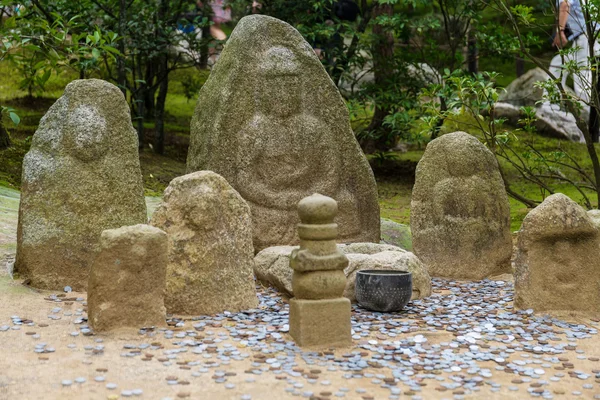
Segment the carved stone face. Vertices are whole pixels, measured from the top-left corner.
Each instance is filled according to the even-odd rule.
[[[295,55],[290,49],[283,47],[271,47],[263,56],[264,60],[260,68],[259,79],[259,108],[264,114],[280,118],[286,118],[301,113],[302,107],[302,88],[300,82],[300,69]]]
[[[73,156],[78,158],[83,161],[87,162],[98,159],[104,155],[108,150],[108,142],[106,122],[105,118],[99,113],[97,109],[87,105],[79,105],[69,114],[65,127],[65,145]]]

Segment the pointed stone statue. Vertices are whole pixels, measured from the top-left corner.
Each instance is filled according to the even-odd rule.
[[[377,188],[373,174],[351,128],[348,111],[342,97],[311,47],[297,30],[285,22],[265,15],[253,15],[242,18],[231,35],[200,94],[191,125],[190,144],[187,162],[187,173],[202,170],[213,171],[224,177],[249,205],[252,215],[254,250],[258,251],[275,245],[294,245],[300,242],[295,230],[298,219],[296,207],[301,199],[316,192],[332,197],[340,205],[336,220],[340,227],[338,237],[341,242],[380,242],[380,222]]]
[[[298,345],[314,347],[347,346],[351,344],[351,309],[350,300],[342,296],[347,282],[343,270],[348,264],[348,258],[339,251],[335,241],[338,235],[338,225],[333,222],[338,210],[337,202],[331,198],[318,194],[314,194],[301,200],[298,204],[298,212],[301,223],[297,227],[301,248],[293,250],[290,259],[290,265],[293,269],[292,286],[295,297],[290,300],[290,334]]]

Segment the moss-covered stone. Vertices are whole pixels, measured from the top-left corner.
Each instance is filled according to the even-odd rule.
[[[464,132],[456,132],[441,136],[428,144],[426,150],[417,167],[415,184],[412,191],[410,227],[412,231],[414,252],[426,266],[431,276],[461,279],[479,279],[511,272],[512,242],[510,228],[510,206],[498,165],[493,153],[474,137]]]
[[[405,250],[412,251],[412,236],[410,228],[408,225],[398,223],[389,219],[383,218],[381,220],[381,240],[383,243],[399,247]]]
[[[355,138],[350,125],[348,111],[340,94],[311,47],[298,31],[285,22],[264,15],[253,15],[241,19],[228,41],[206,84],[201,89],[195,113],[192,119],[190,145],[187,163],[187,171],[212,170],[223,176],[251,206],[254,229],[254,247],[258,251],[270,246],[298,243],[296,206],[301,199],[314,193],[320,193],[334,199],[338,204],[339,242],[379,242],[379,208],[376,185],[372,171]]]
[[[521,230],[518,235],[515,263],[515,307],[521,309],[533,309],[537,311],[555,311],[559,310],[588,312],[597,315],[600,311],[600,269],[597,262],[600,257],[600,232],[593,213],[588,213],[578,204],[563,194],[557,193],[548,197],[525,217]]]
[[[84,290],[87,286],[90,265],[99,247],[100,234],[103,230],[147,222],[139,160],[137,136],[132,124],[128,105],[120,89],[105,81],[91,79],[74,81],[67,86],[64,94],[47,112],[33,138],[31,148],[24,158],[17,238],[17,252],[15,269],[35,287],[47,289],[62,289],[67,284],[75,290]]]

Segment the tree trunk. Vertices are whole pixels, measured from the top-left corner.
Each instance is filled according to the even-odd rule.
[[[168,57],[165,53],[162,57],[161,63],[159,67],[159,79],[161,79],[158,97],[156,101],[155,116],[155,152],[159,154],[164,154],[164,142],[165,138],[164,121],[164,113],[168,87],[168,75],[167,71],[168,67]]]
[[[600,108],[600,72],[596,70],[597,71],[592,71],[591,93],[589,123],[590,135],[592,139],[593,143],[599,142],[600,136],[600,118],[599,114]],[[596,63],[600,62],[600,57],[596,57]]]
[[[117,75],[118,85],[125,96],[126,96],[127,78],[126,74],[125,55],[126,25],[127,19],[126,21],[127,0],[119,0],[119,5],[118,35],[120,39],[118,42],[118,49],[121,54],[117,56]]]
[[[478,73],[478,56],[477,40],[474,29],[471,27],[468,31],[468,50],[467,54],[468,64],[468,72],[474,75]]]
[[[150,89],[154,86],[156,75],[159,69],[158,65],[160,62],[160,58],[157,57],[146,64],[146,73],[145,80],[147,89],[146,91],[144,100],[145,104],[145,118],[151,119],[155,114],[155,99],[156,89]]]
[[[144,82],[139,82],[140,86],[138,87],[136,95],[137,121],[137,129],[139,144],[139,150],[143,149],[144,141],[144,104],[147,87]],[[142,75],[142,59],[141,54],[138,59],[136,64],[137,74],[140,78]]]
[[[2,120],[2,114],[0,111],[0,150],[5,149],[11,146],[10,136],[9,136],[8,132],[4,126]]]
[[[200,51],[199,69],[207,69],[208,67],[209,52],[210,32],[210,26],[202,26],[202,45]]]
[[[520,56],[516,56],[516,76],[519,77],[525,74],[525,60],[519,55]]]
[[[384,87],[388,82],[393,74],[393,53],[394,39],[393,34],[389,32],[380,24],[373,25],[373,33],[376,38],[372,48],[373,58],[374,81],[376,86]],[[384,150],[390,143],[389,132],[386,132],[383,126],[384,118],[390,113],[390,106],[376,101],[373,117],[367,131],[371,133],[368,138],[363,143],[363,148],[365,152],[372,152],[376,150]],[[393,12],[392,5],[386,4],[376,4],[372,12],[373,18],[383,15],[392,16]]]

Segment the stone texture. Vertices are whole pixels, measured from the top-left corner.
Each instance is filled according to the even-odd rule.
[[[255,308],[258,304],[253,276],[253,264],[252,227],[249,207],[237,192],[228,184],[224,178],[211,171],[200,171],[174,179],[164,193],[163,202],[152,216],[151,224],[167,232],[169,239],[169,258],[167,270],[167,290],[165,303],[168,313],[191,315],[212,314],[227,311],[235,312]]]
[[[229,39],[206,84],[202,87],[191,125],[190,145],[187,163],[188,172],[210,169],[221,175],[238,191],[251,207],[254,229],[254,246],[256,251],[275,245],[298,244],[295,225],[299,222],[295,207],[301,199],[316,192],[332,197],[338,202],[339,242],[379,242],[380,226],[376,183],[371,169],[354,136],[345,103],[311,47],[294,28],[282,21],[264,15],[253,15],[241,19]]]
[[[408,225],[398,223],[389,219],[381,218],[381,241],[386,244],[396,246],[408,251],[412,251],[412,236],[410,228]]]
[[[257,254],[254,259],[254,272],[258,281],[268,286],[272,286],[287,296],[293,297],[292,280],[293,271],[289,266],[290,255],[294,249],[298,249],[298,246],[275,246],[264,249]]]
[[[500,94],[499,99],[500,102],[508,103],[517,107],[524,106],[535,106],[537,102],[541,101],[543,96],[543,89],[536,87],[534,83],[541,81],[545,81],[549,79],[549,76],[540,68],[535,68],[528,71],[523,75],[515,79],[506,87],[504,92]]]
[[[142,179],[139,161],[137,135],[132,126],[129,107],[123,95],[116,86],[102,80],[90,79],[74,81],[67,86],[63,95],[50,108],[42,120],[32,140],[31,148],[24,158],[18,229],[18,243],[15,270],[34,287],[57,290],[69,285],[75,290],[86,290],[90,267],[99,245],[100,234],[105,230],[147,222]]]
[[[567,310],[572,311],[597,312],[600,308],[600,269],[597,262],[600,257],[600,238],[597,224],[583,208],[563,194],[558,193],[549,197],[525,217],[518,238],[515,262],[515,307],[522,309],[532,308],[536,311]]]
[[[507,118],[507,122],[515,127],[519,126],[518,121],[522,116],[520,109],[523,106],[535,107],[536,119],[534,125],[538,133],[545,136],[569,140],[582,143],[584,139],[583,134],[576,124],[575,117],[570,113],[560,109],[559,105],[553,105],[548,102],[542,102],[544,94],[544,90],[535,86],[536,82],[549,80],[549,76],[540,68],[534,68],[512,82],[499,97],[499,101],[495,106],[495,118]]]
[[[426,266],[431,276],[459,279],[481,279],[511,271],[510,261],[512,252],[509,203],[494,155],[474,137],[464,132],[455,132],[441,137],[429,143],[417,167],[411,202],[411,228],[413,236],[413,251]]]
[[[292,298],[289,303],[290,311],[290,333],[299,346],[308,347],[342,347],[349,346],[352,342],[350,337],[351,327],[351,309],[349,300],[345,298],[341,298],[321,300],[307,300]]]
[[[348,259],[338,248],[335,241],[338,234],[338,226],[333,222],[338,210],[338,203],[330,197],[314,194],[301,200],[298,204],[298,214],[301,222],[297,227],[301,243],[300,248],[292,250],[289,266],[293,269],[292,280],[292,289],[295,297],[290,300],[289,334],[299,346],[310,347],[348,346],[352,343],[351,334],[351,308],[350,301],[342,296],[346,282],[343,270],[348,266]]]
[[[593,223],[600,229],[600,210],[596,209],[592,209],[594,210],[590,210],[587,212]]]
[[[577,125],[575,118],[572,114],[560,109],[558,105],[552,105],[549,103],[544,103],[535,107],[535,113],[536,121],[533,123],[537,133],[544,136],[568,140],[576,142],[583,142],[584,138],[583,134]],[[515,127],[520,127],[519,120],[524,117],[524,113],[522,113],[519,106],[515,106],[508,103],[497,102],[494,107],[495,118],[501,119],[505,119],[507,123]]]
[[[536,120],[534,125],[538,133],[545,136],[570,140],[576,142],[584,142],[584,136],[583,134],[577,125],[575,117],[571,113],[561,110],[559,106],[547,102],[540,105],[536,108]]]
[[[418,63],[414,64],[408,64],[406,67],[408,76],[421,82],[425,85],[443,84],[444,80],[441,74],[434,68],[430,65],[426,63]]]
[[[355,243],[347,245],[338,245],[338,249],[345,254],[349,261],[348,267],[343,270],[346,277],[346,284],[344,290],[344,296],[353,302],[357,301],[354,295],[356,271],[364,269],[384,269],[406,271],[412,272],[413,278],[413,291],[412,300],[425,298],[431,295],[431,279],[424,264],[413,254],[398,247],[384,244],[368,243]],[[275,246],[263,250],[256,255],[254,269],[257,279],[266,285],[272,286],[281,292],[291,297],[293,296],[292,279],[292,271],[289,267],[289,258],[293,250],[299,248],[292,246]]]
[[[166,312],[164,304],[168,245],[166,232],[151,226],[141,224],[103,231],[100,238],[100,250],[91,267],[88,288],[88,317],[90,325],[96,332],[108,331],[123,328],[137,328],[155,326],[166,326],[165,320]]]

